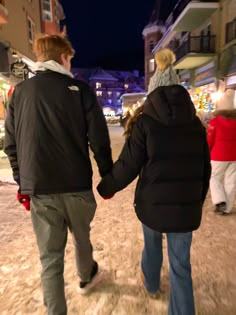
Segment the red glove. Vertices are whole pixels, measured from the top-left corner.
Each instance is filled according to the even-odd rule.
[[[103,196],[103,199],[106,200],[111,199],[114,195],[110,196]]]
[[[24,206],[27,211],[30,211],[30,196],[28,195],[22,195],[22,194],[18,192],[17,194],[17,198],[20,203]]]

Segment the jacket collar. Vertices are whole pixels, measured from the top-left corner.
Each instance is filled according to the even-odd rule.
[[[36,62],[33,70],[36,72],[39,71],[45,71],[49,70],[63,74],[68,76],[72,78],[73,78],[73,74],[62,66],[62,65],[53,60],[48,60],[50,61],[42,62]]]

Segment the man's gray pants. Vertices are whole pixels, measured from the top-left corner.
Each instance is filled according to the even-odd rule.
[[[67,309],[64,288],[64,253],[67,240],[68,227],[72,234],[74,242],[76,255],[76,260],[78,275],[82,281],[86,281],[90,279],[90,275],[94,262],[92,253],[93,249],[90,240],[90,224],[94,216],[96,208],[96,202],[92,190],[81,192],[31,196],[31,215],[34,231],[36,235],[42,266],[42,282],[44,297],[44,302],[48,310],[48,315],[67,315]]]

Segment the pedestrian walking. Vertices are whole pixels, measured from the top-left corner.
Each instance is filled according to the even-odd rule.
[[[208,134],[207,138],[211,157],[212,173],[210,183],[211,196],[213,204],[215,205],[215,213],[223,215],[229,215],[232,211],[235,197],[236,185],[236,109],[234,109],[234,99],[235,91],[229,89],[224,94],[219,104],[217,112],[212,113],[214,117],[209,121]]]
[[[13,176],[19,187],[18,199],[31,214],[34,231],[36,235],[42,266],[42,284],[45,304],[49,315],[67,315],[67,309],[64,288],[64,255],[68,230],[72,233],[75,247],[77,268],[80,279],[78,287],[81,293],[86,293],[95,282],[98,271],[98,265],[93,256],[93,249],[90,240],[90,224],[93,219],[96,208],[96,203],[92,189],[92,169],[89,154],[89,145],[93,152],[101,176],[105,176],[112,169],[112,161],[109,135],[104,116],[94,93],[85,82],[75,80],[70,72],[71,60],[74,55],[74,51],[68,40],[58,35],[40,36],[35,42],[34,49],[38,61],[36,65],[36,76],[17,85],[10,101],[6,122],[5,152],[8,156],[13,172]]]
[[[100,195],[104,197],[111,197],[117,192],[123,189],[139,176],[135,192],[134,203],[136,214],[142,225],[144,237],[144,246],[141,261],[141,276],[146,290],[151,297],[159,297],[160,290],[162,259],[162,233],[166,233],[170,266],[170,292],[169,315],[194,315],[195,311],[191,272],[190,253],[193,231],[199,228],[201,220],[203,204],[208,190],[211,168],[205,129],[196,115],[195,108],[186,89],[178,84],[155,88],[147,97],[142,110],[138,115],[134,115],[135,121],[130,120],[130,125],[127,129],[127,138],[121,153],[111,172],[102,179],[97,188]]]

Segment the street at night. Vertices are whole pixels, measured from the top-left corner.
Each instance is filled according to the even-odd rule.
[[[99,181],[99,176],[93,160],[94,176],[94,191],[98,205],[95,218],[92,224],[92,242],[94,246],[94,255],[103,271],[101,280],[88,297],[82,297],[77,293],[78,279],[76,272],[73,244],[70,235],[67,246],[65,257],[65,285],[68,304],[68,313],[76,315],[135,315],[154,314],[163,315],[167,313],[169,288],[168,263],[166,249],[166,239],[163,240],[164,258],[161,282],[161,297],[157,300],[153,300],[148,297],[143,288],[140,278],[140,259],[143,243],[143,238],[140,223],[136,217],[133,208],[134,182],[124,190],[118,193],[110,200],[103,200],[96,191],[96,186]],[[0,311],[1,315],[14,314],[42,315],[46,313],[42,300],[42,294],[40,284],[40,265],[36,243],[31,224],[30,215],[16,200],[17,185],[0,184],[0,229],[1,233],[0,284],[1,291],[0,302]],[[201,228],[193,234],[192,259],[192,270],[196,304],[196,313],[200,315],[234,315],[236,311],[236,249],[235,245],[236,241],[236,211],[229,217],[219,216],[214,213],[212,204],[208,195],[203,211],[203,218]],[[110,127],[114,160],[118,157],[123,144],[122,129],[118,127]]]
[[[236,0],[102,0],[77,1],[73,0],[0,0],[0,274],[0,315],[236,315],[236,82]]]

